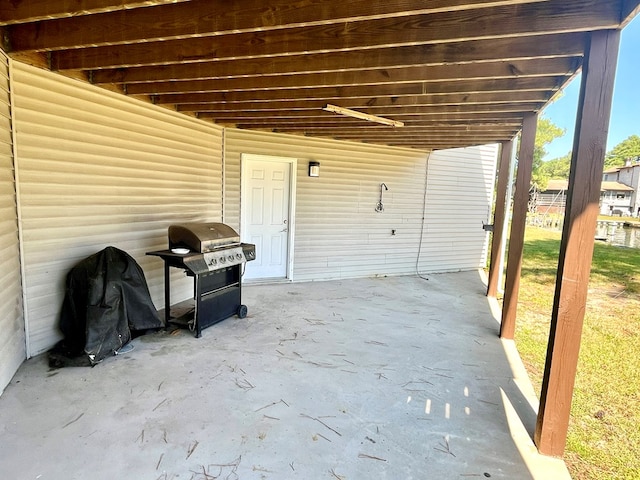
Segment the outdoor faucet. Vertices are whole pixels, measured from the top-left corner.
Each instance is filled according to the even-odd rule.
[[[384,190],[388,190],[388,188],[385,183],[381,183],[380,186],[380,196],[379,201],[376,206],[375,210],[380,213],[384,210],[383,201],[383,188],[384,186]]]

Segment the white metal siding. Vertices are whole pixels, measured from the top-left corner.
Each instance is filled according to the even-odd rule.
[[[182,115],[19,63],[15,63],[15,123],[17,131],[17,159],[20,171],[21,207],[24,241],[26,308],[30,319],[28,337],[33,355],[48,349],[60,338],[57,326],[59,310],[64,296],[65,277],[70,268],[84,258],[110,245],[126,251],[143,267],[156,306],[163,307],[163,279],[162,260],[144,255],[146,251],[167,248],[167,228],[169,224],[187,221],[220,221],[222,208],[222,129]],[[176,270],[172,284],[172,301],[180,301],[193,295],[191,281],[183,278],[183,273]]]
[[[0,394],[10,381],[13,375],[26,356],[19,253],[19,246],[14,169],[10,91],[9,62],[6,56],[0,52],[0,260],[2,267],[0,274]]]
[[[293,280],[320,280],[363,276],[408,274],[415,273],[421,234],[426,166],[428,153],[414,150],[234,129],[227,129],[225,135],[225,222],[239,229],[240,223],[240,160],[243,153],[298,158],[295,232]],[[433,154],[434,162],[429,164],[429,188],[442,197],[432,201],[447,205],[448,211],[443,215],[436,209],[429,209],[426,229],[434,222],[441,222],[437,229],[433,226],[424,237],[420,267],[421,271],[428,272],[477,268],[486,260],[486,235],[482,228],[482,220],[487,221],[490,208],[496,148],[476,148]],[[320,161],[320,178],[307,177],[308,161]],[[383,194],[384,211],[378,214],[375,210],[383,181],[390,189]],[[459,239],[454,249],[444,239],[453,232]],[[439,178],[443,169],[450,168],[447,178]]]
[[[420,257],[420,270],[429,272],[465,270],[484,267],[486,262],[489,234],[483,230],[482,223],[490,223],[498,148],[497,144],[485,146],[436,151],[431,154],[427,180],[425,220],[422,249]]]

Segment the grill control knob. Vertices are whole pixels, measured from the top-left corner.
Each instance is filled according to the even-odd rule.
[[[219,263],[225,263],[226,260],[224,256],[220,257],[219,261],[221,262]]]
[[[234,259],[233,255],[229,255],[228,258],[228,259],[230,262],[234,260]]]
[[[240,260],[242,259],[242,255],[238,253],[237,255],[236,253],[236,257],[239,261]]]

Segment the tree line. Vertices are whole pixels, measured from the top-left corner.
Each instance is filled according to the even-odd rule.
[[[532,177],[532,184],[539,190],[545,190],[548,181],[552,179],[568,179],[571,157],[571,151],[561,157],[545,161],[543,159],[547,153],[545,147],[557,138],[563,137],[565,130],[559,127],[545,117],[540,117],[536,136]],[[629,161],[640,161],[640,136],[634,134],[613,147],[610,151],[606,153],[604,167],[606,169],[623,166]]]

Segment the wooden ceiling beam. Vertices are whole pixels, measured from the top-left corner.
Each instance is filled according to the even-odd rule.
[[[621,16],[622,22],[621,26],[623,27],[627,25],[634,17],[640,13],[640,0],[623,0],[622,5],[622,12]]]
[[[187,80],[294,74],[372,69],[395,68],[407,66],[429,66],[501,60],[505,61],[520,59],[580,56],[584,51],[587,37],[584,32],[519,38],[506,38],[444,44],[431,44],[367,50],[366,55],[355,55],[351,52],[335,52],[270,58],[267,62],[263,59],[247,59],[242,61],[226,60],[206,62],[97,70],[92,72],[92,82],[96,84],[117,83],[142,83],[172,80]]]
[[[428,130],[439,131],[460,131],[475,132],[520,129],[522,113],[515,111],[509,112],[439,112],[423,116],[418,115],[398,117],[405,125],[402,129],[403,132],[408,132]],[[325,131],[338,129],[342,131],[354,133],[361,132],[363,128],[372,132],[381,132],[388,131],[390,127],[372,128],[377,126],[370,122],[351,122],[344,119],[328,119],[320,117],[273,118],[219,117],[196,116],[203,120],[210,120],[220,124],[235,125],[244,128],[284,128]],[[463,128],[476,122],[485,123],[491,122],[494,126],[487,128],[467,129]],[[390,115],[386,118],[395,118]]]
[[[273,131],[277,133],[296,134],[303,134],[309,136],[318,136],[329,137],[340,140],[349,141],[380,142],[386,144],[405,144],[409,145],[424,144],[435,142],[463,141],[468,143],[474,141],[485,144],[493,143],[502,139],[511,138],[513,134],[509,133],[492,135],[476,136],[455,135],[429,136],[416,135],[414,138],[404,138],[400,137],[394,138],[391,136],[383,136],[376,138],[366,138],[345,136],[332,133],[324,133],[320,134],[307,132],[291,131],[284,129],[276,129]]]
[[[77,18],[73,15],[44,22],[19,25],[12,29],[12,35],[16,37],[15,48],[19,50],[52,50],[145,42],[170,39],[185,39],[225,34],[263,32],[281,28],[310,27],[393,18],[480,9],[489,7],[518,5],[543,2],[548,0],[431,0],[427,2],[419,0],[388,0],[381,2],[366,0],[350,0],[346,2],[329,2],[318,0],[301,0],[294,2],[287,0],[246,0],[230,2],[223,0],[198,0],[155,8],[131,10],[124,6],[117,8],[117,2],[109,0],[85,0],[81,3],[96,4],[88,12],[101,14],[86,18]],[[56,7],[45,8],[46,1],[38,0],[39,11],[35,11],[26,19],[24,10],[22,21],[29,19],[47,20],[46,11],[56,13]],[[0,20],[18,18],[20,14],[9,8],[11,4],[32,3],[28,2],[7,2],[8,6],[0,12]],[[153,2],[128,2],[131,7]],[[83,13],[83,9],[75,8],[76,15]],[[166,1],[157,4],[170,3]]]
[[[7,0],[0,2],[0,26],[21,23],[35,22],[47,20],[52,20],[125,10],[129,11],[136,8],[172,4],[189,0],[85,0],[63,1],[42,0],[14,1]]]
[[[474,142],[470,143],[461,141],[457,142],[451,142],[447,143],[436,142],[426,145],[406,145],[388,144],[389,147],[406,148],[417,150],[431,151],[446,150],[456,148],[462,148],[476,146],[480,146],[488,143]],[[489,143],[501,143],[510,139],[498,139],[494,142]]]
[[[518,131],[515,127],[501,126],[499,128],[467,130],[459,128],[449,128],[441,127],[437,128],[423,127],[414,127],[408,130],[404,128],[399,128],[373,131],[364,127],[360,128],[336,128],[333,130],[325,129],[324,132],[347,137],[369,138],[373,137],[378,138],[387,137],[404,138],[409,137],[414,138],[418,135],[444,135],[453,134],[460,135],[464,134],[469,135],[476,135],[489,134],[494,135],[505,134]],[[313,131],[310,127],[307,131]]]
[[[480,113],[529,112],[539,111],[544,104],[543,102],[527,104],[490,106],[482,105],[435,106],[426,108],[418,107],[401,107],[388,111],[380,112],[376,110],[364,109],[360,112],[373,115],[387,116],[394,120],[402,120],[407,116],[420,118],[447,113],[457,114],[462,113]],[[275,122],[282,119],[324,118],[339,115],[319,110],[317,112],[311,111],[289,111],[267,112],[225,112],[221,113],[199,112],[198,118],[212,118],[222,121],[236,121],[258,119],[267,119]],[[343,116],[337,116],[342,120]]]
[[[0,35],[11,57],[134,96],[222,125],[430,150],[511,140],[521,128],[525,114],[538,111],[580,69],[588,35],[597,30],[619,29],[638,9],[640,0],[412,0],[328,2],[324,0],[190,0],[8,0],[0,3]],[[322,111],[327,103],[405,122],[405,128],[391,128]]]
[[[383,135],[389,132],[393,132],[398,135],[413,135],[424,132],[431,133],[466,132],[470,133],[477,132],[504,132],[517,130],[520,125],[517,120],[512,122],[507,120],[500,124],[496,119],[495,123],[487,124],[481,127],[476,127],[472,124],[468,124],[457,123],[444,125],[440,122],[426,123],[428,122],[406,124],[401,128],[390,128],[385,125],[377,125],[373,123],[361,123],[357,125],[350,124],[346,125],[341,125],[335,122],[330,124],[318,124],[296,125],[307,130],[314,130],[339,133],[347,135],[357,134],[368,136]]]
[[[582,57],[544,59],[457,65],[446,65],[430,67],[409,67],[397,69],[373,70],[280,76],[276,78],[268,77],[256,77],[175,82],[143,83],[127,85],[125,90],[130,94],[141,94],[150,95],[191,92],[242,91],[305,88],[315,88],[327,86],[380,85],[390,85],[395,86],[401,83],[483,80],[509,78],[565,76],[579,68]]]
[[[476,141],[486,143],[493,143],[500,139],[509,138],[509,134],[506,133],[502,134],[474,135],[449,135],[439,136],[419,135],[407,138],[388,136],[366,138],[366,137],[335,135],[329,135],[334,139],[348,141],[359,141],[372,142],[376,141],[386,143],[414,145],[437,141],[464,140],[467,142],[472,141]]]
[[[449,43],[494,38],[530,36],[578,31],[618,28],[620,14],[614,2],[603,2],[599,0],[549,0],[540,4],[489,8],[478,11],[449,12],[413,17],[390,18],[342,25],[326,25],[241,34],[222,35],[202,38],[87,48],[76,48],[52,53],[52,68],[56,70],[77,69],[97,69],[210,61],[214,59],[241,59],[300,54],[309,54],[333,51],[354,51],[388,47],[435,43]],[[18,37],[13,35],[12,44],[18,41]]]
[[[497,93],[521,90],[532,91],[556,91],[568,80],[569,75],[560,76],[500,79],[462,81],[454,82],[421,82],[400,84],[390,88],[386,85],[335,87],[330,86],[316,88],[229,92],[186,93],[157,95],[152,98],[156,104],[203,104],[259,102],[309,100],[336,100],[352,98],[363,98],[368,100],[373,97],[382,98],[393,98],[420,95],[471,94],[487,92],[493,92]]]
[[[432,113],[427,115],[419,114],[408,116],[395,115],[390,119],[405,121],[405,126],[412,125],[417,122],[438,122],[456,120],[466,120],[471,123],[475,121],[497,121],[503,119],[519,120],[523,117],[524,113],[520,111],[489,112],[485,111],[442,111]],[[215,117],[210,117],[202,114],[197,117],[205,120],[208,119],[217,123],[231,125],[250,124],[256,126],[261,125],[271,128],[278,128],[278,126],[291,125],[295,127],[298,125],[321,120],[323,117],[302,116],[276,117],[235,116]],[[348,125],[352,125],[352,123],[343,122],[339,119],[332,120],[326,119],[324,120],[331,125],[339,128]],[[366,122],[362,125],[368,125]]]
[[[458,138],[429,139],[419,142],[388,141],[372,140],[361,141],[362,143],[382,145],[387,145],[393,147],[428,149],[432,149],[434,144],[443,145],[443,144],[447,145],[447,148],[455,148],[455,146],[468,146],[471,144],[485,145],[489,144],[500,143],[507,139],[504,137],[493,137],[489,138],[483,138],[475,140],[474,139]],[[344,139],[335,137],[329,137],[335,140],[342,141],[347,141],[354,142],[359,140]],[[286,134],[288,132],[274,132]]]
[[[453,128],[479,124],[486,124],[499,125],[517,130],[521,127],[523,115],[503,114],[491,115],[475,114],[472,119],[467,115],[457,118],[452,115],[445,118],[441,115],[435,118],[407,121],[402,129],[408,132],[418,132],[435,128]],[[279,120],[277,124],[291,129],[304,130],[312,130],[320,132],[336,130],[348,132],[355,131],[362,131],[365,126],[367,132],[383,132],[390,127],[364,122],[350,122],[346,118],[341,121],[321,119],[308,119],[295,121],[287,120]],[[264,128],[266,123],[274,124],[275,122],[267,120],[256,120],[255,123],[238,122],[233,124],[241,128],[249,129],[254,128]]]
[[[197,103],[175,104],[174,108],[180,112],[195,112],[206,111],[214,113],[247,111],[308,110],[316,110],[322,108],[328,103],[340,103],[340,107],[353,109],[398,107],[405,106],[419,106],[426,107],[434,105],[488,104],[509,104],[547,102],[556,92],[550,91],[484,92],[467,94],[460,93],[440,95],[371,97],[344,97],[333,100],[329,99],[295,100],[277,100],[270,102],[261,102],[229,103],[220,102],[214,103]]]
[[[340,107],[352,109],[367,109],[388,108],[391,112],[394,108],[410,106],[428,107],[435,105],[460,105],[483,104],[487,105],[525,103],[539,103],[548,101],[554,93],[550,91],[518,91],[512,92],[464,94],[407,96],[403,97],[373,97],[361,99],[340,99]],[[327,100],[313,100],[311,101],[283,101],[248,103],[189,104],[175,106],[176,110],[182,112],[191,112],[206,111],[211,113],[236,112],[251,112],[256,111],[271,112],[283,110],[292,111],[310,110],[317,111],[321,109],[327,104]]]
[[[497,137],[489,139],[483,139],[473,140],[461,138],[459,139],[436,139],[413,142],[409,144],[402,142],[380,142],[380,144],[391,146],[410,148],[429,149],[447,149],[461,147],[466,147],[474,145],[485,145],[504,142],[510,139],[507,137]],[[374,142],[366,142],[370,144]]]
[[[499,114],[490,117],[486,114],[476,114],[477,120],[473,120],[471,115],[460,117],[453,115],[447,116],[440,114],[438,119],[430,120],[414,120],[406,122],[404,127],[396,127],[368,122],[362,122],[358,124],[344,124],[337,122],[328,123],[316,122],[309,120],[305,120],[297,122],[283,121],[270,122],[262,121],[256,121],[256,123],[247,123],[241,122],[235,123],[229,122],[225,125],[233,125],[238,128],[247,129],[259,128],[283,129],[309,132],[315,134],[335,134],[371,136],[385,136],[391,134],[404,136],[437,133],[446,133],[450,131],[458,133],[464,132],[463,128],[452,128],[471,124],[475,122],[492,122],[501,126],[488,129],[487,131],[495,133],[512,131],[516,132],[520,130],[522,122],[522,114],[508,118],[499,118]]]
[[[418,135],[411,137],[394,137],[390,136],[374,137],[366,138],[368,137],[347,136],[330,134],[331,137],[339,140],[350,141],[361,141],[370,142],[377,141],[387,143],[392,143],[397,144],[402,143],[414,145],[420,143],[449,140],[456,139],[454,140],[478,141],[486,143],[492,143],[499,139],[508,138],[512,133],[503,133],[501,134],[465,136],[429,136]],[[283,131],[278,133],[284,133]]]
[[[499,143],[510,140],[510,138],[499,138],[492,141],[475,141],[452,139],[443,141],[441,140],[435,140],[432,142],[421,143],[421,142],[409,144],[394,142],[388,143],[377,141],[369,141],[363,142],[352,140],[350,141],[354,143],[361,143],[373,145],[383,145],[391,147],[428,151],[449,149],[483,145],[495,143]],[[296,135],[302,135],[298,133],[280,132],[275,132]],[[328,136],[322,137],[335,140],[335,138]]]
[[[453,139],[464,139],[468,141],[474,138],[481,141],[484,143],[491,143],[499,138],[510,138],[513,134],[510,132],[506,132],[502,134],[472,136],[452,134],[448,135],[417,135],[412,138],[405,138],[399,137],[395,139],[389,136],[380,137],[377,139],[373,138],[367,139],[365,137],[364,141],[378,140],[383,142],[406,143],[411,142],[415,144],[418,144],[437,141],[449,141]],[[329,135],[333,137],[346,140],[354,140],[354,138],[337,135]]]

